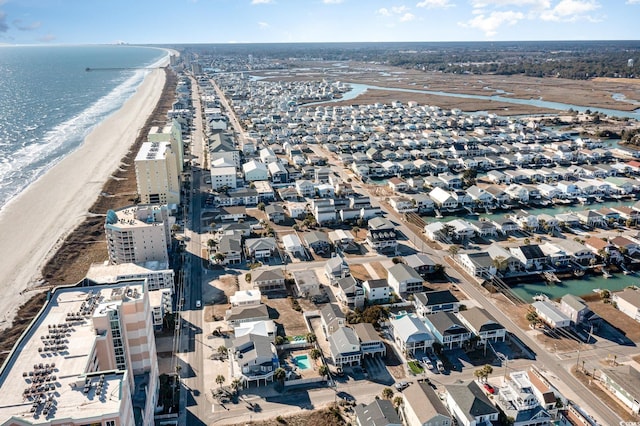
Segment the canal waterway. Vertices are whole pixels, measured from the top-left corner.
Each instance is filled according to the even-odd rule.
[[[386,87],[356,83],[349,83],[352,88],[340,98],[327,101],[309,103],[304,106],[309,106],[334,102],[340,102],[354,99],[369,90],[379,90],[405,92],[425,94],[450,97],[496,101],[507,103],[533,106],[561,111],[566,111],[570,109],[581,112],[585,112],[586,110],[597,111],[612,116],[640,119],[640,109],[633,111],[626,111],[602,108],[597,108],[590,106],[582,106],[557,102],[545,101],[541,99],[524,99],[512,98],[499,95],[479,95],[417,89]],[[623,101],[618,96],[616,100]]]
[[[591,294],[596,290],[602,289],[606,289],[610,291],[618,291],[632,285],[640,285],[640,278],[637,274],[629,275],[619,274],[614,274],[609,278],[605,278],[600,275],[587,275],[578,279],[564,279],[561,283],[549,284],[542,282],[536,282],[516,285],[512,287],[512,291],[526,301],[531,303],[536,295],[545,295],[552,299],[558,299],[567,294],[572,294],[578,296],[585,296]]]

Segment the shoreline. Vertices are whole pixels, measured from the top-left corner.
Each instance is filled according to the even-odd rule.
[[[4,272],[0,282],[4,295],[0,305],[0,329],[10,326],[19,306],[30,298],[26,291],[40,279],[41,269],[56,252],[64,240],[86,217],[90,208],[98,197],[104,185],[119,166],[123,158],[135,142],[139,132],[154,109],[161,95],[165,79],[165,70],[159,67],[148,74],[132,96],[115,112],[95,126],[79,147],[61,160],[3,207],[0,213],[0,229],[4,235],[0,242],[0,267]],[[168,63],[168,56],[163,60],[162,65]]]

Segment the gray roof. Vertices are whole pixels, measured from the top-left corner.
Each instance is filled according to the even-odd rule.
[[[424,319],[429,322],[433,325],[434,329],[438,331],[441,335],[450,334],[460,334],[468,332],[466,328],[458,318],[453,313],[449,312],[436,312],[438,313],[427,315]]]
[[[375,288],[382,288],[387,287],[389,286],[388,281],[387,279],[373,279],[365,281],[368,285],[368,287],[372,289]]]
[[[284,214],[284,210],[281,204],[270,204],[265,207],[265,212],[267,215],[278,214]]]
[[[265,238],[260,238],[246,239],[245,243],[247,250],[251,251],[260,250],[266,250],[264,249],[274,250],[276,247],[276,243],[274,237],[263,237]]]
[[[309,245],[313,244],[317,242],[324,242],[328,244],[329,244],[329,239],[326,233],[321,231],[311,231],[303,234],[303,237],[307,244]]]
[[[354,288],[355,287],[360,285],[358,283],[353,276],[349,275],[345,277],[338,280],[337,279],[337,284],[343,292],[348,293],[352,292]]]
[[[353,329],[346,327],[340,327],[332,334],[328,338],[330,346],[331,352],[334,355],[345,354],[349,353],[360,352],[360,342]]]
[[[388,269],[389,276],[393,276],[398,282],[402,282],[408,280],[415,280],[422,281],[422,277],[411,267],[401,263],[394,265]]]
[[[566,294],[561,298],[561,302],[562,302],[574,310],[578,312],[584,309],[589,309],[587,305],[583,299],[579,297],[572,294]]]
[[[225,319],[228,321],[234,321],[246,319],[261,318],[269,318],[268,309],[266,305],[260,304],[262,305],[239,306],[235,306],[230,309],[228,314]]]
[[[247,364],[258,358],[272,358],[274,354],[273,353],[271,344],[271,338],[267,336],[262,336],[250,333],[234,340],[233,343],[234,351],[239,362],[243,364]]]
[[[623,291],[614,294],[614,297],[619,298],[636,307],[640,307],[640,291],[628,288]]]
[[[427,306],[431,306],[444,304],[451,303],[457,303],[460,301],[448,290],[441,290],[437,291],[433,291],[416,293],[414,296],[415,300],[419,301],[422,305]]]
[[[271,280],[275,280],[284,279],[284,275],[282,269],[267,269],[263,270],[257,270],[253,272],[253,281],[256,282]]]
[[[493,266],[493,260],[488,252],[477,252],[475,253],[466,253],[470,260],[476,265],[480,267],[487,268]]]
[[[395,229],[395,227],[388,219],[381,217],[374,217],[368,221],[368,229],[372,230],[376,230]]]
[[[425,383],[416,383],[403,391],[403,397],[406,405],[409,405],[421,423],[425,423],[439,415],[449,418],[451,417],[443,403],[433,389]]]
[[[395,410],[391,401],[383,399],[376,399],[368,405],[357,405],[354,410],[359,424],[363,425],[372,426],[402,425],[402,422]]]
[[[218,252],[224,253],[235,252],[242,252],[241,241],[241,237],[234,235],[232,236],[228,235],[224,235],[221,239],[218,246]]]
[[[473,380],[465,385],[446,385],[446,390],[461,410],[467,419],[471,421],[480,416],[488,416],[498,413],[497,408],[493,405],[484,392]]]
[[[622,365],[617,367],[604,368],[602,371],[610,380],[614,382],[636,400],[640,400],[640,372],[629,365]]]
[[[365,342],[380,341],[382,340],[371,323],[359,323],[352,325],[352,327],[361,342]]]
[[[435,266],[435,262],[427,255],[423,253],[418,253],[404,257],[404,260],[407,265],[413,268],[416,268],[426,266]]]
[[[492,316],[484,309],[476,307],[472,307],[464,311],[459,312],[459,315],[463,317],[468,324],[477,332],[483,331],[503,329],[505,328]]]
[[[345,315],[337,304],[332,303],[328,303],[320,309],[321,316],[327,324],[338,318],[345,319]]]

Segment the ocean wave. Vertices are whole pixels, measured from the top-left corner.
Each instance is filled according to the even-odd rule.
[[[132,96],[150,71],[141,69],[133,72],[128,71],[124,80],[106,95],[102,97],[78,114],[71,118],[57,125],[45,133],[43,137],[33,143],[23,145],[15,151],[8,153],[0,164],[0,208],[4,205],[61,160],[80,146],[86,137],[96,126],[122,107],[127,100]],[[118,76],[121,81],[123,76]],[[161,63],[162,59],[156,62]]]

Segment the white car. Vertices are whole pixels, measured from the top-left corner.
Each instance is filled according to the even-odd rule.
[[[197,308],[201,308],[201,300],[196,300],[195,307]]]
[[[425,368],[429,369],[427,370],[431,370],[433,369],[433,365],[431,361],[428,357],[423,357],[422,360],[423,365],[424,363]]]

